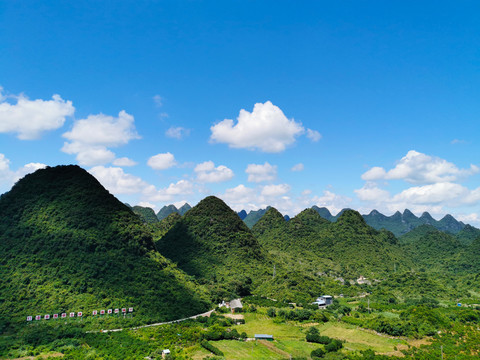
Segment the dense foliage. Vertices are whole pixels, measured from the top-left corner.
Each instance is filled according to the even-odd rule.
[[[6,331],[16,324],[25,322],[27,316],[41,315],[73,311],[82,311],[88,315],[94,310],[123,307],[134,307],[136,314],[158,320],[182,317],[205,311],[209,306],[205,292],[171,262],[155,251],[152,237],[132,211],[110,194],[87,172],[76,166],[61,166],[40,170],[27,176],[0,198],[0,312],[2,316],[0,329]]]

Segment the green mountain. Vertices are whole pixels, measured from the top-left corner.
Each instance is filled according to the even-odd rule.
[[[317,210],[312,208],[305,210],[287,222],[281,220],[281,214],[271,208],[252,230],[263,247],[279,258],[290,259],[286,262],[301,262],[305,268],[314,273],[329,273],[353,279],[362,275],[368,277],[377,277],[385,274],[392,270],[395,266],[407,269],[412,265],[402,252],[393,234],[384,230],[378,231],[367,225],[364,219],[358,212],[351,210],[345,210],[340,216],[337,221],[332,223],[320,216]]]
[[[100,183],[86,171],[76,166],[59,166],[39,170],[17,182],[11,191],[0,196],[0,314],[10,314],[10,324],[24,323],[26,316],[83,310],[86,314],[91,311],[114,307],[133,306],[137,314],[146,318],[168,320],[201,312],[210,307],[205,292],[180,270],[156,251],[151,235],[136,215],[127,207],[106,191]]]
[[[463,229],[456,234],[457,239],[464,245],[468,245],[472,243],[475,239],[480,238],[480,229],[478,229],[472,226],[467,224]]]
[[[157,216],[158,220],[162,220],[169,216],[170,214],[175,213],[176,213],[182,216],[189,210],[191,209],[191,206],[187,203],[186,203],[178,209],[172,204],[165,206],[158,212],[156,216]]]
[[[315,205],[311,207],[313,208],[312,209],[318,212],[321,217],[327,220],[332,222],[336,221],[336,217],[332,215],[330,211],[325,207],[319,208],[319,207]]]
[[[241,210],[241,211],[236,214],[240,217],[241,220],[244,220],[247,216],[247,214],[245,210]]]
[[[157,216],[158,220],[162,220],[166,218],[169,215],[173,213],[178,213],[178,209],[172,204],[167,206],[162,207],[157,214]]]
[[[177,263],[181,269],[205,283],[213,290],[219,299],[235,295],[247,295],[264,280],[265,267],[270,261],[266,253],[259,245],[257,240],[235,212],[228,207],[223,201],[213,196],[209,196],[201,201],[181,218],[156,244],[158,251]]]
[[[458,239],[454,235],[437,230],[433,225],[421,225],[412,230],[398,239],[403,246],[405,252],[407,253],[417,266],[422,267],[431,271],[440,272],[446,272],[455,271],[458,267],[459,261],[459,254],[463,251],[464,247]]]
[[[267,211],[270,207],[265,208],[267,209],[251,210],[248,214],[243,220],[250,230]]]
[[[398,212],[391,216],[386,216],[374,210],[369,214],[363,216],[369,225],[377,229],[384,228],[394,233],[397,237],[403,235],[421,225],[431,225],[441,231],[453,233],[457,233],[463,229],[465,225],[455,219],[450,215],[447,214],[445,217],[438,221],[431,217],[431,216],[428,212],[424,212],[420,217],[416,217],[412,212],[407,209],[402,213]]]
[[[178,213],[182,216],[188,211],[192,208],[191,207],[188,203],[186,203],[178,209]]]
[[[146,207],[138,206],[134,206],[132,209],[133,212],[140,217],[141,220],[145,223],[155,223],[159,221],[153,209]]]

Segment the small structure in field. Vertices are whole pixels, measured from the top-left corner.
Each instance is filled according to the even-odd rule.
[[[255,340],[263,340],[272,341],[274,340],[273,335],[263,334],[255,334]]]
[[[243,306],[240,299],[235,299],[230,301],[230,306],[232,313],[241,312],[241,311],[243,308]]]
[[[316,299],[316,301],[312,304],[315,304],[319,306],[320,307],[325,307],[332,304],[333,302],[333,297],[329,295],[323,295]]]
[[[170,359],[170,357],[171,353],[169,349],[164,349],[162,352],[162,359]]]

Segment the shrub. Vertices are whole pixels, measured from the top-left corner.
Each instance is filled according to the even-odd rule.
[[[325,354],[325,351],[323,349],[319,348],[314,350],[310,354],[313,359],[323,358]]]
[[[206,342],[205,340],[201,342],[201,346],[207,350],[218,356],[224,356],[224,353],[219,349],[207,341]]]

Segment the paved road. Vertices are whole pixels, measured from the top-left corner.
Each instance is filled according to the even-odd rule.
[[[116,332],[126,330],[135,330],[143,328],[150,327],[159,326],[169,324],[176,323],[199,317],[207,316],[209,317],[214,310],[210,310],[210,311],[204,313],[181,319],[166,322],[162,322],[158,323],[144,325],[136,327],[123,329],[123,328],[118,329],[104,330],[91,331],[87,331],[87,333],[96,333],[100,332],[104,333],[111,332]]]

